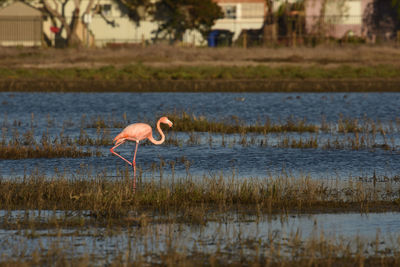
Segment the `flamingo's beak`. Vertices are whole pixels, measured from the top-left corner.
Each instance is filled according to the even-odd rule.
[[[172,128],[173,124],[170,120],[167,120],[167,124],[168,124],[170,128],[171,126]]]

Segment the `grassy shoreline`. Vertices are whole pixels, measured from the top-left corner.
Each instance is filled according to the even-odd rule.
[[[70,79],[97,80],[139,81],[144,80],[259,80],[278,79],[282,80],[289,79],[353,79],[376,78],[388,79],[400,77],[400,67],[393,65],[359,66],[341,65],[327,68],[316,66],[301,67],[299,66],[283,66],[273,67],[260,65],[252,66],[190,66],[168,67],[153,67],[140,64],[132,64],[121,67],[116,67],[109,65],[98,68],[64,68],[60,69],[48,68],[37,69],[31,68],[0,68],[0,79],[17,79],[21,78],[40,79],[57,79],[66,80]]]
[[[365,79],[308,79],[278,80],[274,79],[264,80],[164,80],[133,80],[129,81],[107,80],[93,80],[71,79],[67,80],[43,79],[0,79],[0,92],[56,92],[67,93],[71,92],[94,93],[121,92],[133,92],[137,93],[156,92],[177,92],[200,93],[226,92],[229,93],[260,93],[264,92],[279,93],[320,93],[381,92],[400,92],[400,78],[392,79],[371,78]]]
[[[327,68],[316,66],[303,67],[295,66],[286,66],[272,67],[259,65],[255,66],[206,66],[152,67],[139,64],[116,67],[110,65],[97,68],[65,68],[61,69],[45,68],[41,69],[27,68],[0,68],[0,91],[35,92],[400,92],[400,68],[394,65],[360,66],[341,65]]]

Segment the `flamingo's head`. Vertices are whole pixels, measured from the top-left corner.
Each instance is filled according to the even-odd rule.
[[[160,121],[160,123],[168,124],[170,128],[171,126],[172,128],[173,123],[166,117],[161,117],[159,121]]]

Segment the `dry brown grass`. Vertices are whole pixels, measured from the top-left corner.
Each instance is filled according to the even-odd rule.
[[[0,48],[0,66],[6,66],[36,68],[95,67],[110,65],[121,66],[140,62],[148,65],[160,67],[209,65],[216,66],[235,66],[258,65],[279,66],[285,65],[300,66],[317,65],[327,67],[343,64],[359,66],[384,64],[399,65],[400,52],[396,47],[382,46],[376,46],[372,47],[363,45],[351,46],[321,46],[314,48],[307,47],[291,48],[286,47],[278,48],[252,48],[248,49],[238,48],[195,48],[152,45],[154,46],[114,49],[108,48],[86,49],[50,49],[28,48]]]

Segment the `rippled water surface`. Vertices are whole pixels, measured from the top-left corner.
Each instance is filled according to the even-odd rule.
[[[276,123],[285,122],[288,118],[301,119],[320,126],[324,122],[336,127],[339,120],[347,118],[372,121],[382,129],[377,135],[373,147],[354,149],[348,146],[341,148],[290,148],[279,144],[286,138],[303,139],[318,138],[319,142],[353,140],[355,133],[341,133],[329,131],[314,133],[296,133],[249,134],[243,144],[241,134],[214,134],[206,133],[168,132],[168,136],[173,135],[178,143],[161,145],[143,144],[139,146],[137,163],[142,179],[170,179],[174,177],[196,177],[201,180],[202,175],[221,175],[238,179],[279,175],[300,176],[309,175],[316,179],[332,179],[345,180],[356,177],[400,178],[400,94],[383,93],[315,94],[259,93],[255,94],[209,93],[90,93],[0,93],[0,112],[1,142],[9,142],[18,131],[19,136],[33,129],[33,138],[40,140],[44,132],[53,139],[61,134],[76,139],[83,131],[89,136],[95,138],[98,134],[98,129],[81,127],[83,117],[88,122],[97,118],[113,118],[121,123],[126,113],[126,120],[131,123],[146,120],[154,123],[162,115],[176,111],[183,111],[212,120],[228,122],[238,119],[251,126],[269,120]],[[208,222],[204,225],[189,225],[177,223],[151,223],[144,227],[130,226],[112,230],[101,227],[23,230],[0,228],[0,251],[12,259],[32,255],[40,247],[46,250],[55,243],[67,248],[67,257],[74,257],[93,253],[99,260],[99,264],[106,264],[127,251],[134,251],[130,258],[149,252],[162,254],[172,246],[178,251],[228,252],[232,253],[245,247],[241,240],[251,240],[269,245],[271,237],[275,238],[274,242],[282,243],[282,253],[290,253],[291,242],[298,234],[301,242],[315,238],[333,240],[334,245],[343,241],[351,249],[357,247],[357,240],[362,239],[367,252],[399,246],[400,213],[340,214],[321,214],[309,215],[287,214],[276,216],[247,216],[227,212],[217,215],[223,218]],[[71,177],[105,171],[112,179],[119,179],[117,169],[128,168],[126,163],[109,153],[110,146],[88,147],[99,151],[96,156],[81,158],[46,158],[11,160],[0,160],[0,177],[11,179],[35,172],[43,173],[49,176],[62,173]],[[74,212],[64,211],[17,211],[0,211],[0,218],[4,224],[27,214],[38,222],[54,217],[61,217]],[[130,158],[134,148],[133,144],[125,144],[117,149],[124,155]],[[110,127],[108,136],[110,140],[123,129]],[[244,252],[250,255],[255,253],[254,248]],[[196,142],[189,142],[194,135]]]
[[[224,222],[209,222],[205,225],[188,225],[176,223],[152,223],[143,227],[126,227],[113,231],[106,228],[80,228],[76,229],[66,228],[58,229],[16,230],[0,230],[0,248],[4,255],[29,256],[38,248],[49,247],[56,245],[63,246],[67,257],[78,257],[87,254],[96,254],[99,261],[109,262],[116,258],[120,253],[130,251],[129,256],[133,258],[137,255],[149,253],[156,254],[166,253],[171,249],[182,252],[191,253],[198,251],[211,254],[216,251],[227,253],[238,250],[247,255],[253,255],[256,249],[246,246],[247,241],[253,245],[264,243],[268,244],[279,243],[282,255],[290,255],[293,244],[291,240],[297,237],[301,243],[313,240],[327,241],[336,245],[342,244],[349,251],[355,251],[359,242],[364,244],[364,252],[372,253],[385,248],[396,248],[399,243],[400,213],[377,213],[364,214],[350,213],[342,214],[292,215],[288,217],[272,216],[258,217],[246,216],[245,220],[234,214],[227,214]],[[32,216],[38,221],[52,216],[61,218],[66,215],[61,211],[43,211],[39,213],[30,211],[28,216]],[[0,210],[0,216],[8,215],[9,219],[27,216],[25,211],[4,212]]]
[[[57,135],[60,131],[72,136],[78,136],[80,131],[80,122],[83,115],[89,119],[99,116],[106,118],[113,117],[121,120],[125,112],[128,121],[133,122],[148,120],[154,121],[163,114],[175,111],[185,111],[214,120],[231,120],[233,115],[250,125],[268,119],[275,122],[284,121],[290,117],[304,119],[311,123],[320,124],[322,120],[335,123],[341,118],[367,118],[383,124],[399,122],[400,94],[384,93],[349,93],[314,94],[262,93],[253,94],[213,93],[62,93],[0,93],[0,125],[2,125],[2,135],[11,136],[12,129],[18,129],[21,134],[33,125],[38,140],[44,131]],[[164,145],[160,146],[148,145],[139,147],[137,165],[144,170],[144,176],[150,173],[151,165],[159,164],[161,159],[167,162],[184,158],[187,162],[175,165],[175,173],[185,175],[188,170],[193,174],[234,173],[238,176],[262,176],[285,172],[295,175],[310,175],[316,178],[324,177],[346,179],[351,176],[370,176],[374,173],[378,175],[395,176],[400,173],[399,132],[397,129],[390,137],[395,150],[371,149],[352,150],[348,149],[299,149],[253,145],[245,146],[232,142],[231,146],[228,141],[240,137],[226,136],[227,145],[221,146],[221,135],[211,135],[212,142],[208,133],[200,134],[200,144],[192,145],[183,141],[180,146]],[[22,160],[0,160],[0,174],[4,176],[19,175],[37,169],[45,173],[51,173],[56,169],[75,170],[85,165],[97,171],[105,169],[112,172],[116,167],[125,166],[123,162],[109,153],[109,147],[99,147],[101,155],[87,158],[26,159]],[[134,146],[128,144],[121,147],[121,152],[130,157]],[[110,138],[116,135],[121,129],[111,128]],[[268,136],[269,143],[281,137],[272,134]],[[96,129],[87,129],[88,134],[95,135]],[[165,173],[171,173],[167,163]],[[188,137],[181,134],[182,140]],[[294,134],[301,137],[305,134]]]

